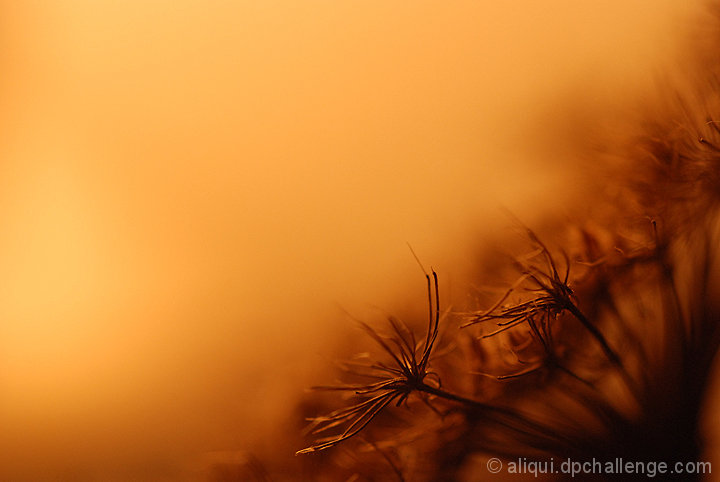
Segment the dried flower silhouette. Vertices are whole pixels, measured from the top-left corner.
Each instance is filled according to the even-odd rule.
[[[332,448],[364,431],[382,447],[391,447],[399,460],[402,447],[406,458],[393,467],[400,480],[476,480],[486,469],[477,460],[478,455],[535,460],[616,460],[686,462],[702,460],[706,444],[701,428],[704,408],[720,346],[719,257],[720,235],[720,127],[720,68],[714,59],[697,91],[671,95],[659,109],[662,115],[646,120],[637,131],[617,139],[613,154],[595,153],[607,163],[608,183],[595,186],[574,222],[549,222],[547,230],[523,228],[530,252],[501,267],[492,253],[474,275],[500,296],[482,300],[489,308],[478,311],[477,306],[442,316],[448,357],[436,356],[440,315],[437,274],[427,275],[430,312],[427,333],[418,343],[412,330],[400,320],[390,318],[391,336],[383,336],[364,322],[360,325],[382,350],[383,360],[345,364],[348,373],[371,381],[318,388],[353,393],[355,403],[311,420],[310,430],[314,436],[339,431],[296,453],[301,454]],[[403,420],[412,429],[388,438],[386,417],[371,425],[387,407],[404,405],[413,393],[433,410],[409,413]],[[375,480],[360,464],[345,463],[340,456],[324,459],[343,476],[364,480]],[[682,475],[682,480],[699,479],[703,473]],[[515,279],[508,288],[500,279]],[[707,40],[715,46],[720,37]]]
[[[574,293],[568,283],[570,272],[570,260],[563,251],[566,266],[564,276],[560,276],[555,262],[548,249],[532,230],[526,228],[527,234],[533,244],[537,245],[537,249],[523,258],[517,259],[517,264],[521,271],[522,275],[497,303],[487,310],[473,315],[470,322],[466,323],[464,327],[487,321],[495,321],[499,329],[483,336],[490,337],[523,323],[527,323],[532,332],[551,354],[551,325],[553,320],[566,311],[572,314],[597,341],[608,358],[617,365],[622,365],[620,358],[610,346],[604,336],[586,317],[577,306]],[[526,281],[533,285],[525,289],[538,295],[528,300],[514,304],[504,304],[513,292]],[[545,267],[529,262],[538,257],[543,259]]]
[[[360,322],[361,327],[382,349],[393,363],[377,362],[366,364],[352,362],[345,365],[348,371],[357,376],[377,380],[366,384],[348,384],[312,387],[317,390],[324,390],[349,392],[362,399],[357,403],[334,411],[324,416],[312,418],[307,429],[314,436],[339,427],[344,428],[340,434],[318,439],[310,446],[295,453],[302,454],[328,449],[360,433],[379,414],[390,404],[401,406],[412,393],[417,393],[431,410],[436,411],[427,397],[432,397],[459,404],[477,416],[492,417],[494,422],[520,434],[537,436],[541,434],[554,433],[552,429],[541,424],[508,407],[496,406],[442,389],[441,377],[429,368],[432,351],[437,341],[441,316],[438,277],[432,270],[432,277],[426,274],[428,289],[428,327],[425,339],[417,343],[412,330],[401,321],[391,317],[389,321],[393,334],[387,338],[365,323]]]
[[[435,297],[433,303],[433,287],[430,276],[426,274],[428,286],[429,319],[426,338],[418,344],[413,333],[403,322],[394,318],[389,319],[393,332],[392,336],[385,338],[367,324],[361,322],[361,326],[392,360],[392,365],[379,362],[366,365],[355,363],[353,367],[356,374],[378,381],[367,384],[315,387],[315,389],[348,391],[365,398],[361,402],[333,412],[326,416],[313,419],[310,429],[313,434],[318,434],[339,426],[345,426],[345,430],[339,435],[319,440],[313,445],[296,453],[300,454],[322,450],[333,446],[356,435],[366,427],[385,407],[394,402],[399,407],[413,391],[432,392],[433,388],[427,382],[434,379],[439,386],[437,374],[428,370],[428,366],[433,347],[437,339],[440,317],[438,282],[437,274],[432,270]]]

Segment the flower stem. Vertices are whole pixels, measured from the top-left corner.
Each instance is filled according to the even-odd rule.
[[[552,428],[531,419],[514,410],[508,408],[492,405],[465,397],[451,392],[422,383],[416,390],[437,396],[437,397],[460,403],[468,407],[482,411],[488,412],[494,416],[493,420],[497,423],[506,427],[522,435],[546,438],[552,440],[556,443],[566,445],[572,445],[573,441],[562,435]]]
[[[582,312],[575,304],[571,302],[567,306],[568,311],[587,329],[600,345],[603,351],[607,357],[619,370],[622,378],[628,388],[633,394],[638,401],[639,399],[639,392],[635,382],[626,369],[622,361],[618,355],[609,345],[606,339],[602,334],[585,316]]]
[[[599,343],[603,351],[609,360],[616,365],[622,368],[623,364],[620,358],[614,350],[609,345],[607,341],[600,331],[591,323],[574,303],[569,303],[567,308],[577,320],[578,319],[581,323]]]

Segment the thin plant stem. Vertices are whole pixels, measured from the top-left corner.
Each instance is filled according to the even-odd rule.
[[[604,336],[585,316],[579,308],[573,303],[569,303],[567,307],[568,311],[578,320],[600,345],[607,358],[617,367],[622,378],[628,388],[632,393],[636,400],[640,400],[641,396],[636,383],[625,367],[622,361],[615,351],[610,347]]]
[[[506,408],[489,404],[475,400],[438,388],[423,383],[416,388],[417,391],[428,393],[447,400],[456,402],[468,407],[482,411],[505,417],[508,421],[503,421],[497,418],[494,421],[520,433],[527,434],[528,429],[534,431],[536,436],[541,436],[548,437],[552,436],[567,443],[574,443],[571,440],[559,434],[551,428],[528,418],[516,411]],[[520,424],[521,428],[511,423]]]

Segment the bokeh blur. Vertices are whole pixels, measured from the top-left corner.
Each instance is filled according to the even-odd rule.
[[[423,262],[459,284],[478,245],[504,222],[502,207],[529,219],[543,211],[563,209],[578,192],[574,145],[600,119],[608,119],[654,86],[660,63],[671,55],[696,3],[671,0],[547,1],[249,1],[4,1],[0,2],[0,430],[0,480],[180,480],[195,477],[206,454],[272,445],[286,424],[304,387],[317,382],[335,343],[354,329],[342,314],[372,304],[388,310],[412,293],[423,294],[424,281],[406,243],[411,244]]]

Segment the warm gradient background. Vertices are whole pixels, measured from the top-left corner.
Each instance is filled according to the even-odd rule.
[[[387,310],[410,294],[423,295],[423,279],[405,243],[410,242],[425,263],[434,265],[445,279],[459,279],[479,242],[503,221],[498,209],[502,204],[530,219],[536,211],[562,209],[570,195],[566,174],[574,172],[573,145],[591,126],[652,87],[660,59],[669,58],[690,10],[676,0],[546,1],[347,1],[343,0],[143,1],[0,1],[0,479],[149,480],[191,478],[206,453],[270,445],[285,426],[302,387],[317,381],[337,336],[353,331],[338,306],[356,310],[373,303]]]

